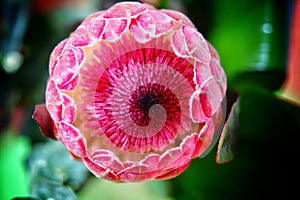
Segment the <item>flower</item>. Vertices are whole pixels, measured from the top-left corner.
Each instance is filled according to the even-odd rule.
[[[220,64],[219,58],[215,50],[196,29],[192,22],[184,14],[171,10],[158,10],[148,5],[135,2],[123,2],[116,4],[107,10],[94,13],[87,17],[71,35],[57,45],[50,56],[49,69],[50,76],[47,83],[45,105],[38,105],[33,116],[37,121],[45,135],[60,140],[66,147],[73,157],[83,162],[93,174],[100,178],[118,182],[136,182],[157,179],[168,179],[177,176],[187,168],[193,158],[206,155],[216,142],[223,124],[225,112],[223,108],[226,90],[226,76]]]

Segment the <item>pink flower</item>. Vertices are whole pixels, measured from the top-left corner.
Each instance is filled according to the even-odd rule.
[[[49,70],[50,75],[46,90],[46,106],[41,105],[37,106],[34,116],[46,136],[53,137],[61,141],[75,158],[84,162],[91,172],[98,177],[118,182],[122,181],[135,182],[156,179],[167,179],[177,176],[187,168],[193,158],[206,155],[216,142],[223,124],[224,114],[222,103],[225,97],[226,89],[226,78],[216,51],[203,37],[188,18],[184,15],[178,12],[170,10],[158,10],[148,5],[135,2],[125,2],[116,4],[107,10],[91,14],[82,23],[71,35],[56,46],[50,57]]]

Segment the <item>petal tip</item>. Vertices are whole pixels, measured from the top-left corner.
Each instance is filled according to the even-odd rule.
[[[35,106],[35,108],[34,113],[32,117],[38,124],[43,135],[50,138],[55,139],[56,139],[55,134],[55,132],[56,128],[54,127],[53,120],[52,120],[48,111],[45,104],[39,104]]]

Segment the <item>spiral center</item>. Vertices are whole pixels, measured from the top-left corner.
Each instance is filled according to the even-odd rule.
[[[141,95],[138,102],[141,109],[145,112],[147,112],[152,105],[154,104],[154,99],[150,96],[152,95],[146,94],[142,95]]]
[[[155,105],[160,105],[164,107],[165,110],[167,106],[166,104],[166,100],[170,98],[176,99],[177,98],[173,95],[169,95],[170,91],[166,90],[164,86],[160,86],[159,84],[148,84],[143,86],[142,86],[138,89],[131,95],[129,112],[133,122],[139,126],[146,126],[150,124],[151,119],[149,113],[150,109]],[[179,105],[178,100],[175,104]],[[154,115],[157,114],[157,115],[160,113],[153,113]],[[154,109],[153,112],[155,112]]]
[[[147,152],[161,149],[165,147],[174,140],[183,120],[189,120],[182,117],[182,112],[187,113],[188,100],[193,90],[193,70],[192,65],[182,58],[178,58],[171,52],[155,49],[138,49],[120,56],[120,57],[110,64],[103,73],[98,83],[95,95],[95,103],[98,122],[103,132],[110,142],[124,150],[139,152]]]

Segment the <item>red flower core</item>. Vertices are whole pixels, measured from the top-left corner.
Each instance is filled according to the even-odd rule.
[[[132,51],[122,55],[110,64],[99,80],[95,95],[95,106],[99,125],[106,136],[113,144],[125,150],[137,152],[148,152],[152,150],[160,150],[173,141],[180,126],[181,120],[181,113],[180,102],[177,96],[186,93],[191,93],[194,88],[192,73],[193,68],[191,64],[184,59],[178,57],[173,53],[164,50],[151,48],[144,48]],[[180,82],[187,80],[190,84],[185,84],[186,88],[181,86]],[[187,107],[189,96],[185,96],[185,101]],[[176,94],[174,92],[180,87],[181,91]],[[169,89],[169,85],[173,85],[173,89]]]

